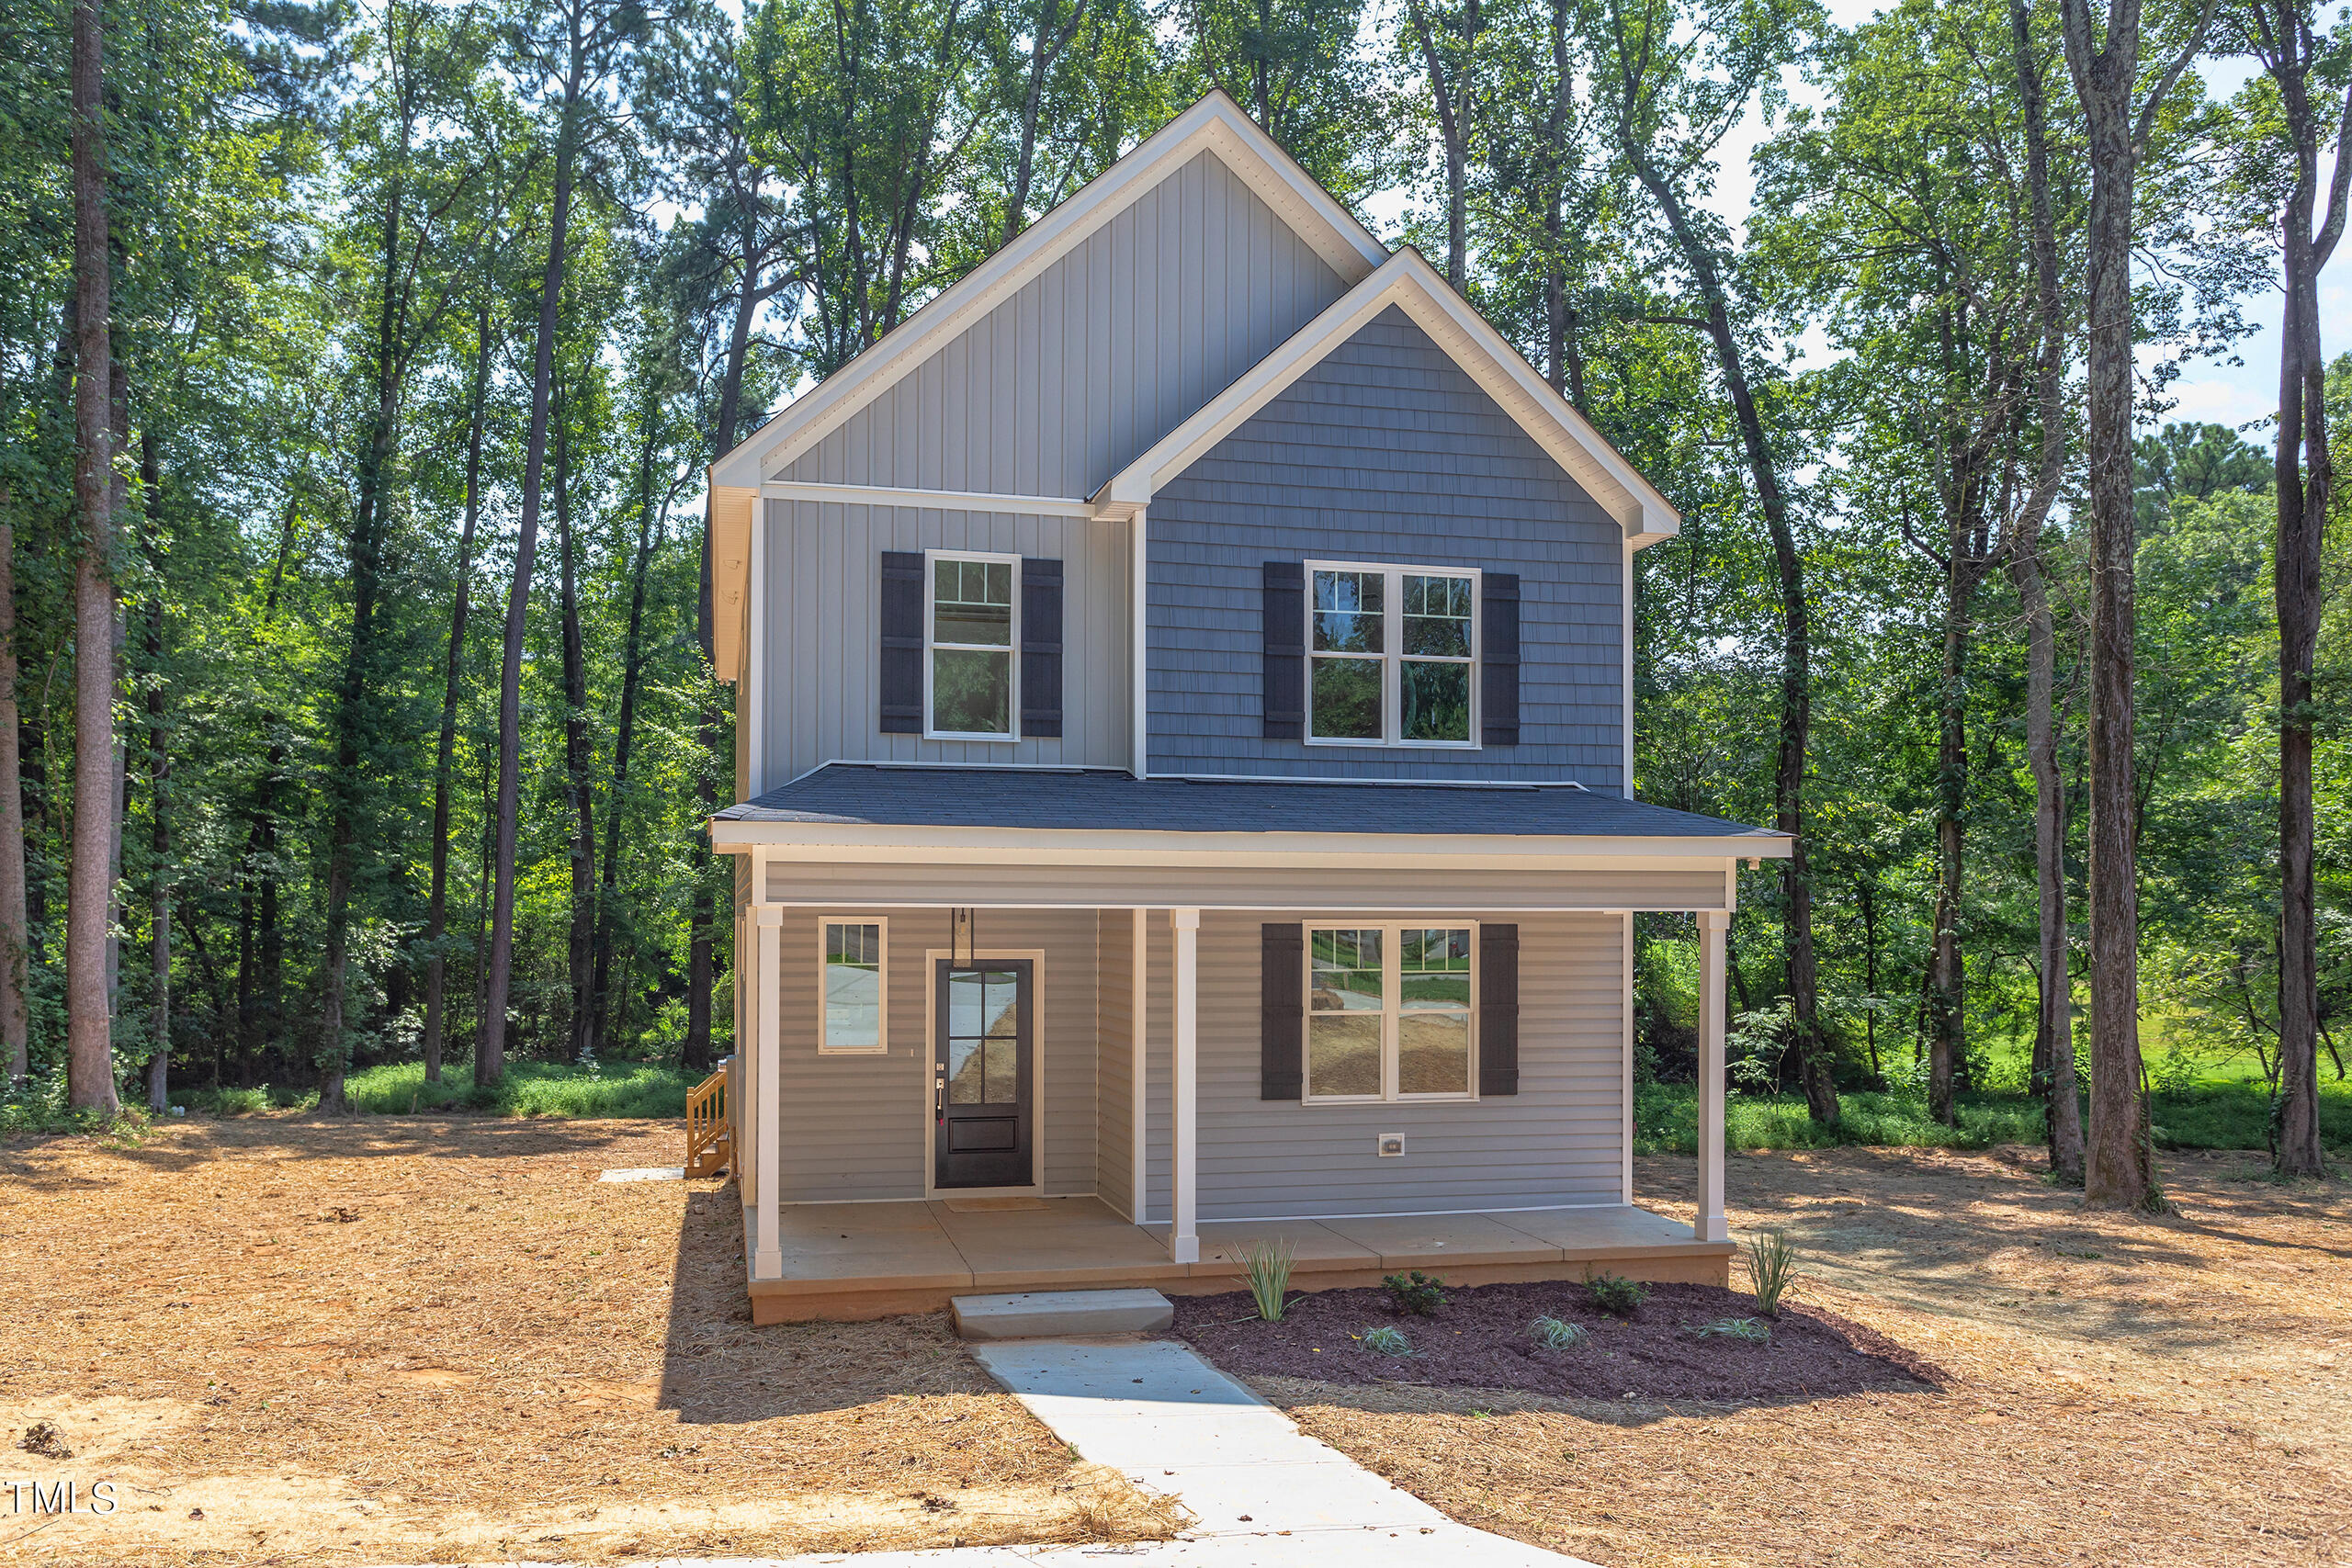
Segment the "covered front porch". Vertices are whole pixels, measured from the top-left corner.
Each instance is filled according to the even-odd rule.
[[[1096,1197],[1069,1197],[789,1204],[779,1214],[780,1276],[750,1282],[754,1323],[860,1319],[940,1309],[956,1294],[1124,1285],[1148,1285],[1169,1294],[1210,1294],[1244,1288],[1239,1259],[1254,1245],[1285,1242],[1294,1251],[1293,1288],[1308,1291],[1374,1286],[1389,1273],[1420,1269],[1457,1284],[1581,1279],[1597,1270],[1659,1281],[1722,1282],[1732,1244],[1698,1240],[1689,1225],[1627,1205],[1409,1216],[1274,1221],[1207,1221],[1198,1224],[1199,1259],[1187,1264],[1170,1257],[1168,1225],[1134,1225]]]
[[[738,1059],[728,1088],[735,1168],[743,1180],[748,1289],[758,1322],[932,1310],[959,1292],[1124,1284],[1204,1294],[1238,1287],[1238,1253],[1255,1240],[1288,1240],[1299,1289],[1364,1285],[1417,1268],[1464,1284],[1613,1274],[1722,1283],[1730,1255],[1721,1203],[1724,944],[1737,860],[1785,850],[1777,837],[1565,787],[1298,785],[834,766],[716,818],[714,841],[739,854]],[[1701,1182],[1695,1229],[1639,1210],[1632,1183],[1634,918],[1645,909],[1690,913],[1701,935]],[[1344,834],[1284,830],[1300,820],[1347,820]]]

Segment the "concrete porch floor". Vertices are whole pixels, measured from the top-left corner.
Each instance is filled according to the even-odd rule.
[[[1376,1286],[1384,1275],[1419,1268],[1459,1285],[1580,1278],[1595,1269],[1653,1280],[1726,1284],[1732,1246],[1695,1241],[1690,1226],[1628,1205],[1423,1216],[1207,1222],[1199,1225],[1202,1261],[1186,1266],[1170,1259],[1163,1225],[1136,1226],[1094,1198],[1058,1198],[976,1208],[951,1201],[788,1204],[780,1211],[784,1277],[749,1283],[755,1324],[817,1319],[851,1320],[938,1310],[956,1294],[1095,1286],[1150,1286],[1169,1294],[1209,1294],[1243,1288],[1238,1258],[1253,1243],[1287,1240],[1295,1254],[1291,1284],[1305,1291]]]

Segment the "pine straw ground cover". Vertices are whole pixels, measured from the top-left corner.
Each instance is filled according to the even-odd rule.
[[[0,1488],[0,1561],[137,1564],[758,1554],[1166,1535],[1170,1519],[1114,1473],[1081,1464],[972,1363],[938,1317],[752,1329],[743,1302],[737,1190],[713,1181],[599,1184],[600,1168],[674,1164],[684,1138],[676,1125],[479,1118],[254,1119],[172,1126],[130,1147],[74,1137],[0,1141],[0,1188],[9,1198],[0,1286],[12,1332],[0,1366],[0,1480],[77,1481],[114,1480],[122,1506],[111,1517],[13,1514]],[[44,1420],[71,1458],[19,1450]]]
[[[2180,1213],[2160,1219],[2090,1214],[2038,1178],[2039,1151],[1949,1152],[1844,1149],[1732,1159],[1728,1191],[1735,1234],[1781,1226],[1801,1250],[1794,1298],[1860,1323],[1929,1360],[1948,1377],[1944,1388],[1736,1403],[1560,1398],[1509,1390],[1332,1383],[1261,1375],[1247,1380],[1318,1436],[1464,1521],[1621,1568],[1694,1564],[2347,1564],[2352,1550],[2352,1185],[2279,1187],[2253,1179],[2252,1156],[2167,1156],[2162,1172]],[[1664,1156],[1637,1163],[1637,1192],[1645,1206],[1688,1218],[1694,1162]]]

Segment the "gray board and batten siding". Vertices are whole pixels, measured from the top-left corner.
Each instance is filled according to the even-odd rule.
[[[1084,498],[1298,331],[1345,290],[1340,278],[1216,155],[1204,152],[1170,175],[774,477],[791,481]]]
[[[1623,793],[1623,529],[1401,310],[1383,312],[1156,494],[1148,511],[1148,767],[1153,773],[1573,780],[1599,792]],[[1313,744],[1262,737],[1262,571],[1266,561],[1312,558],[1458,567],[1516,572],[1520,579],[1520,736],[1518,746],[1460,750]]]
[[[768,500],[758,604],[768,609],[761,632],[763,726],[756,788],[773,788],[832,760],[1122,767],[1128,761],[1131,637],[1127,617],[1130,531],[1125,524],[1080,517]],[[1006,741],[935,739],[879,731],[880,560],[885,551],[966,550],[1061,560],[1063,578],[1062,736]]]

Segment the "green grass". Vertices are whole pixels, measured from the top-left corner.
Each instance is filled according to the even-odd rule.
[[[1727,1142],[1738,1150],[1810,1148],[1849,1145],[1981,1148],[2006,1143],[2039,1144],[2044,1136],[2041,1107],[2021,1095],[1984,1093],[1959,1097],[1956,1127],[1946,1127],[1928,1117],[1924,1103],[1911,1095],[1851,1090],[1840,1096],[1842,1125],[1834,1133],[1815,1125],[1800,1095],[1731,1096],[1726,1104]],[[2260,1082],[2205,1082],[2152,1098],[2151,1118],[2159,1147],[2265,1150],[2267,1146],[2268,1091]],[[1687,1085],[1641,1085],[1635,1090],[1635,1153],[1693,1153],[1698,1149],[1695,1089]],[[2323,1082],[2320,1107],[2323,1142],[2331,1148],[2352,1151],[2352,1085]]]
[[[568,1064],[520,1063],[511,1065],[498,1085],[476,1089],[465,1061],[447,1065],[442,1084],[426,1085],[421,1062],[388,1064],[355,1072],[345,1080],[346,1096],[354,1109],[364,1113],[393,1115],[467,1111],[514,1116],[674,1119],[684,1117],[688,1091],[702,1075],[662,1065],[607,1061],[588,1068]],[[289,1100],[263,1089],[194,1092],[184,1098],[192,1109],[218,1115],[250,1114],[271,1109],[308,1110],[316,1106],[315,1091]]]

